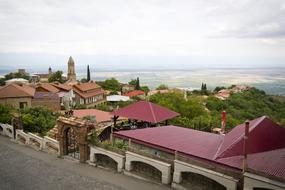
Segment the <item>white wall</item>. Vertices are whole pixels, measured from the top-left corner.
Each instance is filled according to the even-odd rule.
[[[275,190],[285,190],[285,183],[280,182],[266,178],[262,176],[257,175],[250,173],[245,173],[244,176],[244,190],[253,190],[253,188],[265,188]]]

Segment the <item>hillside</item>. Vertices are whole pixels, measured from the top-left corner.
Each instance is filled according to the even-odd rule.
[[[285,102],[283,98],[284,97],[268,95],[263,91],[253,88],[237,93],[233,93],[227,98],[223,100],[216,97],[216,93],[209,92],[209,96],[192,94],[187,97],[187,101],[183,96],[183,94],[177,93],[161,94],[157,94],[150,96],[150,101],[154,102],[167,107],[181,114],[181,116],[170,121],[171,124],[192,128],[205,131],[211,131],[211,128],[220,127],[221,123],[221,112],[225,110],[227,113],[227,123],[226,130],[228,130],[248,119],[253,119],[264,115],[268,116],[276,122],[285,127]]]

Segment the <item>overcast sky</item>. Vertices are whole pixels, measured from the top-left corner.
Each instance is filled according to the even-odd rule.
[[[114,56],[161,57],[167,56],[204,57],[247,57],[257,61],[264,57],[270,60],[266,64],[279,60],[277,64],[285,64],[285,0],[279,0],[84,0],[0,0],[0,65],[5,66],[11,63],[16,56],[23,55],[45,55],[36,57],[38,62],[46,62],[39,59],[50,59],[59,55],[67,61],[69,55],[74,55],[75,59],[84,56],[91,56],[110,57]],[[211,64],[210,58],[207,64]]]

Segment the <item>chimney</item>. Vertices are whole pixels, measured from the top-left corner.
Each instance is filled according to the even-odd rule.
[[[248,165],[247,162],[248,145],[249,131],[249,124],[250,124],[248,120],[245,123],[245,132],[244,137],[243,152],[243,157],[244,155],[243,162],[243,174],[246,170]]]
[[[221,130],[220,133],[223,134],[225,133],[226,121],[226,111],[223,111],[222,114]]]

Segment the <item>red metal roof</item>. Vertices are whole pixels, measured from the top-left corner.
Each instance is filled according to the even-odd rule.
[[[251,172],[251,170],[259,174],[264,174],[275,177],[282,178],[285,183],[285,148],[281,148],[283,149],[278,149],[270,151],[259,153],[253,154],[248,156],[248,167]]]
[[[144,101],[140,101],[130,105],[113,112],[112,113],[113,115],[118,116],[127,117],[125,118],[140,120],[149,122],[154,123],[158,123],[162,121],[173,118],[179,115],[179,114],[166,108],[150,102]]]
[[[247,170],[250,172],[256,173],[260,175],[266,175],[264,176],[269,177],[273,176],[285,181],[285,148],[281,148],[281,149],[251,154],[248,155],[248,166]],[[238,169],[242,169],[243,160],[243,156],[239,155],[240,156],[236,156],[225,158],[223,158],[216,160],[219,163],[225,164]]]
[[[223,136],[221,135],[199,131],[191,129],[181,127],[173,126],[164,126],[162,127],[158,127],[141,129],[124,131],[115,132],[114,135],[120,137],[125,138],[129,138],[135,141],[143,143],[164,149],[171,152],[178,151],[184,153],[193,155],[204,158],[213,158],[221,142],[222,142]]]
[[[250,120],[249,137],[249,142],[248,153],[255,153],[267,151],[285,147],[285,142],[279,139],[285,139],[285,128],[280,127],[280,126],[264,116],[251,121]],[[236,127],[228,133],[225,136],[224,140],[218,153],[217,154],[217,158],[222,158],[240,155],[242,155],[243,151],[244,124],[243,124]]]
[[[131,98],[137,96],[146,94],[145,93],[145,92],[141,90],[136,90],[123,94],[123,96],[127,96]]]
[[[202,158],[238,169],[242,170],[243,155],[242,157],[243,147],[244,125],[239,125],[225,135],[220,135],[173,126],[169,126],[132,130],[115,132],[114,135],[123,138],[129,138],[136,142],[171,152],[177,151],[186,155],[198,157]],[[285,180],[285,129],[276,124],[267,117],[263,116],[254,120],[250,121],[250,127],[248,144],[249,146],[248,164],[250,169],[259,172],[276,177],[280,177]]]

